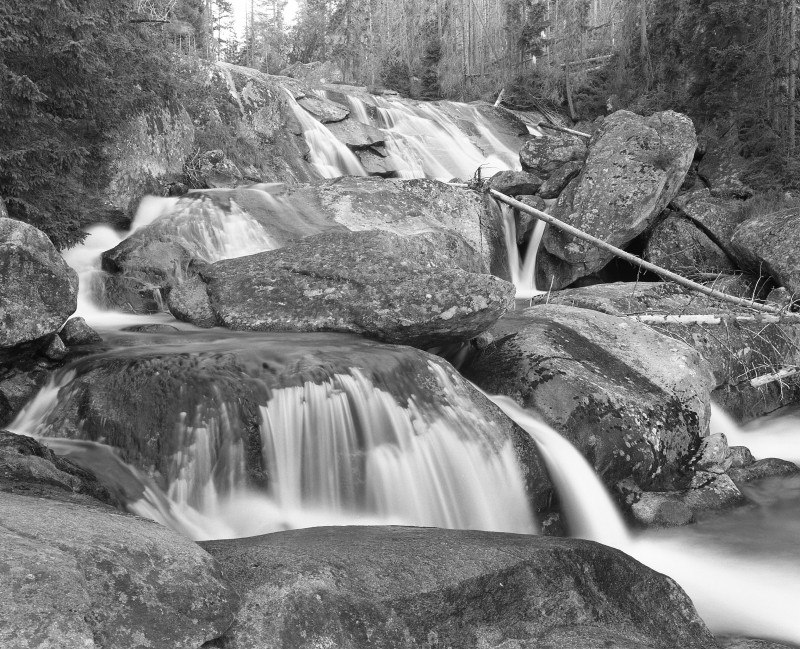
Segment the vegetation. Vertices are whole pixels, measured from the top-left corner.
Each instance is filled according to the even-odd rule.
[[[671,108],[689,113],[710,140],[725,133],[728,144],[751,161],[751,185],[764,189],[798,188],[800,165],[796,143],[797,0],[300,0],[296,20],[289,26],[284,19],[287,0],[249,0],[244,34],[234,34],[232,0],[6,0],[0,6],[0,191],[12,216],[38,225],[62,248],[79,240],[86,222],[106,218],[102,201],[91,190],[104,184],[103,138],[117,126],[152,107],[181,102],[200,123],[209,122],[203,112],[222,98],[204,97],[209,91],[196,81],[201,59],[221,59],[275,73],[296,62],[333,61],[341,68],[346,82],[393,88],[420,98],[495,99],[502,89],[506,103],[522,108],[551,101],[578,119],[594,119],[609,106],[646,113]],[[246,150],[224,118],[200,132],[197,144],[209,148],[222,139]]]

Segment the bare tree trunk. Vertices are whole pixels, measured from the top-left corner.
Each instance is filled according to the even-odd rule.
[[[789,156],[794,155],[795,145],[795,138],[796,102],[795,100],[796,86],[796,71],[797,67],[796,46],[796,4],[795,0],[789,0],[789,64],[788,87],[788,118],[787,147]]]

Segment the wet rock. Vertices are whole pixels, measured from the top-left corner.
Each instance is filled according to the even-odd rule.
[[[524,195],[534,195],[539,189],[542,184],[542,179],[530,173],[518,171],[500,171],[489,179],[489,186],[493,189],[509,196]]]
[[[378,154],[373,148],[356,151],[356,155],[367,173],[371,175],[386,177],[391,177],[397,174],[398,169],[394,160],[390,156]]]
[[[723,434],[717,433],[704,438],[696,455],[696,464],[699,469],[708,471],[712,473],[724,473],[732,465],[732,461],[726,438]]]
[[[49,337],[60,328],[77,307],[78,276],[65,262],[46,235],[32,226],[9,218],[0,218],[0,364],[23,352],[25,348],[39,347],[49,342]]]
[[[178,290],[171,291],[168,298],[168,307],[171,313],[179,320],[189,322],[200,327],[209,328],[221,324],[211,304],[204,281],[197,276],[181,284]]]
[[[575,161],[581,162],[586,158],[587,150],[585,142],[580,138],[572,136],[546,136],[538,138],[531,138],[525,143],[520,151],[519,155],[523,170],[534,174],[545,180],[549,178],[552,173],[567,163]]]
[[[76,502],[91,503],[95,501],[117,506],[121,504],[110,491],[100,484],[95,476],[56,454],[34,438],[5,431],[0,431],[0,491],[8,493]]]
[[[752,217],[737,227],[732,238],[731,245],[744,268],[756,274],[769,274],[779,286],[783,286],[793,295],[800,295],[800,257],[796,254],[800,246],[800,212],[785,211],[780,213],[757,215]]]
[[[94,343],[101,342],[102,338],[86,322],[84,318],[80,317],[74,317],[67,321],[59,335],[67,346],[85,345]]]
[[[729,468],[728,474],[732,480],[738,483],[744,483],[770,477],[792,475],[800,473],[800,468],[792,462],[776,458],[765,458],[743,467],[739,468]]]
[[[690,346],[658,333],[646,325],[589,310],[565,306],[543,305],[508,314],[490,330],[496,341],[477,354],[464,374],[489,393],[505,394],[540,414],[543,420],[568,439],[585,455],[609,487],[630,476],[645,490],[684,488],[690,478],[686,470],[706,431],[709,418],[709,394],[714,382],[709,365]]]
[[[263,331],[335,331],[357,333],[384,341],[423,347],[467,340],[484,331],[513,304],[514,286],[495,277],[474,272],[481,269],[481,260],[463,240],[449,233],[435,232],[404,237],[385,232],[372,231],[356,233],[329,233],[307,238],[293,246],[214,264],[200,274],[209,297],[209,304],[219,323],[231,329]],[[183,300],[183,288],[178,286],[176,300]],[[190,313],[188,320],[196,324],[198,320]]]
[[[147,324],[143,325],[136,325],[123,328],[122,331],[125,331],[137,333],[158,334],[169,334],[179,332],[179,329],[171,325],[161,324]]]
[[[688,598],[675,583],[616,550],[587,541],[469,531],[382,527],[299,530],[252,538],[202,544],[219,561],[243,596],[236,623],[222,640],[229,649],[243,649],[256,646],[293,647],[354,646],[396,648],[432,646],[469,648],[518,645],[572,649],[599,646],[627,648],[710,647],[715,643]]]
[[[549,178],[541,186],[538,193],[541,198],[546,199],[550,199],[557,198],[567,186],[571,180],[577,176],[583,167],[583,161],[573,161],[565,164],[552,172]]]
[[[306,96],[298,99],[297,103],[319,121],[324,124],[327,123],[337,122],[345,119],[350,115],[350,111],[340,104],[315,97]]]
[[[737,267],[719,246],[690,220],[680,216],[670,214],[656,225],[651,234],[644,252],[644,258],[650,262],[684,276],[694,277],[699,274],[722,274],[736,271]]]
[[[644,492],[638,501],[631,506],[631,513],[637,522],[647,527],[675,527],[687,525],[694,522],[694,515],[691,508],[685,503],[673,492]]]
[[[0,501],[0,564],[4,577],[0,582],[0,593],[5,603],[0,612],[0,644],[7,647],[84,647],[101,646],[108,649],[134,649],[158,646],[195,647],[220,636],[232,622],[236,596],[223,580],[214,560],[193,542],[153,522],[98,507],[5,493]]]
[[[684,496],[684,501],[692,510],[695,517],[718,512],[745,504],[747,501],[729,475],[699,471],[693,476],[692,487]]]
[[[63,341],[60,336],[55,334],[43,353],[48,359],[56,361],[62,360],[67,356],[68,351]]]
[[[35,395],[46,382],[49,374],[46,365],[41,363],[39,359],[28,358],[15,362],[13,366],[0,366],[0,426],[7,425]]]
[[[351,119],[327,124],[326,126],[338,140],[353,150],[364,149],[384,145],[386,137],[383,131],[372,126]]]
[[[209,188],[230,188],[235,187],[243,182],[244,176],[239,168],[226,156],[222,150],[204,151],[191,161],[191,174],[196,187]]]
[[[650,226],[677,193],[692,160],[696,144],[693,124],[687,116],[668,111],[645,118],[626,111],[618,111],[608,117],[590,141],[588,158],[580,176],[564,191],[551,212],[553,216],[585,232],[618,247],[623,247]],[[600,270],[613,258],[612,254],[554,228],[547,228],[537,262],[537,285],[560,289],[580,278]]]
[[[730,454],[731,466],[728,468],[738,469],[747,467],[753,464],[756,461],[748,447],[742,446],[732,446],[729,448]]]

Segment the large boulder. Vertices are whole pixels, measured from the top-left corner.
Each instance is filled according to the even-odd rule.
[[[529,139],[520,150],[519,157],[523,170],[534,174],[546,180],[554,172],[566,164],[574,161],[581,162],[586,158],[587,150],[585,141],[577,137],[571,136],[544,136]]]
[[[328,123],[337,122],[346,119],[351,112],[338,103],[315,97],[310,97],[306,96],[297,100],[299,105],[322,123]]]
[[[738,258],[745,268],[759,274],[768,274],[781,286],[785,287],[790,293],[796,295],[800,294],[800,210],[787,210],[772,213],[755,215],[739,225],[733,233],[731,244]]]
[[[33,226],[8,218],[0,218],[0,363],[4,362],[25,347],[44,344],[49,336],[58,330],[77,307],[78,277],[74,270],[67,265],[48,237]]]
[[[738,268],[720,247],[701,229],[691,219],[670,212],[652,230],[643,255],[647,261],[684,276],[693,277],[700,275],[718,275],[735,272]]]
[[[489,328],[505,311],[513,306],[514,286],[494,276],[480,273],[482,260],[461,238],[447,232],[433,232],[405,237],[386,232],[367,231],[363,232],[330,232],[310,237],[282,249],[216,263],[201,271],[200,276],[205,283],[210,308],[216,315],[218,324],[235,330],[308,332],[313,331],[334,331],[356,333],[388,342],[426,347],[468,340]],[[174,313],[198,325],[207,318],[196,319],[179,308]],[[180,285],[171,299],[184,301]]]
[[[710,365],[714,380],[713,400],[721,405],[737,420],[749,420],[796,401],[800,396],[800,383],[793,377],[759,386],[751,386],[750,379],[800,362],[800,325],[792,322],[764,322],[751,312],[737,309],[731,305],[686,289],[674,283],[628,283],[620,282],[561,291],[533,301],[591,309],[617,316],[654,316],[657,320],[650,320],[649,326],[663,334],[694,347]]]
[[[5,493],[0,500],[0,592],[4,604],[0,611],[0,645],[7,647],[70,647],[134,649],[152,647],[197,647],[220,636],[231,624],[237,596],[223,580],[215,561],[195,543],[151,521],[119,513],[110,508]]]
[[[680,195],[672,201],[672,206],[676,208],[699,228],[718,246],[729,256],[734,257],[734,250],[731,244],[731,240],[736,229],[746,218],[745,203],[738,199],[712,196],[708,189],[704,188]]]
[[[587,233],[618,247],[623,247],[650,226],[677,193],[693,158],[696,142],[693,124],[687,116],[670,111],[655,114],[645,118],[626,111],[618,111],[606,118],[590,142],[587,160],[581,173],[564,191],[551,212],[553,216]],[[537,285],[560,289],[583,277],[603,268],[614,256],[610,253],[552,227],[545,232],[537,260]]]
[[[415,647],[557,647],[565,649],[606,646],[627,649],[716,646],[713,638],[701,621],[687,595],[671,580],[617,550],[588,541],[470,531],[388,527],[349,527],[300,530],[243,539],[202,543],[224,567],[233,584],[243,595],[236,622],[223,638],[225,648],[309,649],[317,647],[408,649]]]
[[[690,477],[686,469],[708,429],[710,394],[714,382],[710,367],[694,349],[638,323],[587,309],[556,305],[540,305],[506,317],[491,330],[495,341],[478,353],[464,374],[488,392],[504,394],[538,413],[544,421],[572,442],[586,457],[606,484],[610,486],[631,477],[644,489],[675,488],[686,486]]]

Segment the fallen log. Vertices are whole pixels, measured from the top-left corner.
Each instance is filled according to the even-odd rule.
[[[590,139],[591,135],[575,130],[563,127],[545,122],[539,122],[537,126],[570,134],[588,139]]]
[[[620,258],[685,287],[734,305],[764,313],[775,315],[787,320],[800,321],[800,314],[787,311],[783,308],[729,295],[716,289],[695,282],[673,272],[646,261],[559,220],[548,214],[519,201],[496,190],[489,188],[488,193],[497,199],[576,237],[611,253]]]
[[[750,383],[752,387],[759,387],[775,381],[779,381],[797,374],[800,373],[800,368],[794,367],[786,367],[774,373],[764,375],[751,379]]]
[[[732,322],[777,323],[783,320],[782,316],[767,314],[760,314],[756,315],[726,314],[627,314],[625,317],[647,324],[711,324],[715,325]]]

